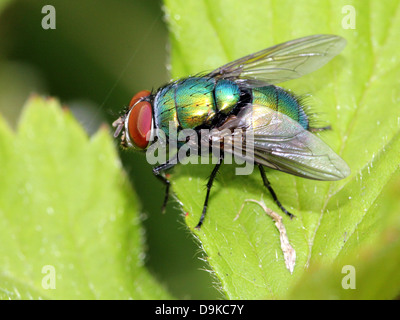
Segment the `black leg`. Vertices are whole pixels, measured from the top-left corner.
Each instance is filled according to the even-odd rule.
[[[165,195],[162,207],[162,212],[164,213],[165,211],[169,196],[170,182],[165,176],[161,175],[161,172],[166,170],[172,167],[177,163],[175,157],[170,160],[169,160],[165,163],[153,168],[153,174],[166,185],[166,188]],[[175,160],[175,161],[171,161],[174,160]]]
[[[273,199],[280,209],[292,219],[294,217],[295,217],[294,215],[285,209],[278,199],[274,191],[271,186],[269,181],[266,176],[264,169],[264,167],[260,164],[258,164],[258,165],[262,179],[263,179],[264,186],[268,189],[271,194],[273,198]]]
[[[209,178],[207,185],[207,191],[205,200],[203,208],[202,214],[198,223],[195,228],[199,230],[200,229],[202,225],[206,214],[208,203],[210,193],[214,178],[215,178],[219,169],[221,165],[223,160],[223,156],[221,154],[219,161],[214,168]]]

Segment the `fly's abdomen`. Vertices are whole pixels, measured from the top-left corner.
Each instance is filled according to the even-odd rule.
[[[252,90],[253,98],[253,104],[266,106],[274,110],[284,114],[288,116],[299,123],[303,128],[308,129],[309,125],[309,120],[297,98],[288,92],[281,88],[271,85],[269,86],[253,88]]]

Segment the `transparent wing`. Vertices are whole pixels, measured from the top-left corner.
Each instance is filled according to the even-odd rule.
[[[347,164],[326,144],[319,138],[303,128],[298,122],[283,114],[275,111],[265,106],[250,105],[243,108],[237,116],[233,116],[218,128],[219,134],[218,139],[234,136],[233,142],[223,143],[224,152],[228,152],[247,161],[252,161],[274,169],[305,178],[325,181],[343,179],[351,173]],[[239,137],[240,143],[234,143],[235,136]],[[217,132],[212,138],[217,138]]]
[[[322,35],[309,36],[282,43],[249,55],[229,63],[211,72],[208,76],[220,78],[252,80],[274,84],[297,78],[314,71],[318,69],[324,65],[340,52],[346,46],[346,40],[338,35]]]

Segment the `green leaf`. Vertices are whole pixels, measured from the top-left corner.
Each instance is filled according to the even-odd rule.
[[[398,296],[400,276],[398,269],[398,262],[400,258],[400,234],[399,221],[400,203],[398,199],[398,192],[400,184],[397,171],[397,177],[388,184],[376,200],[374,214],[380,217],[385,216],[385,221],[371,221],[371,217],[364,219],[357,230],[358,234],[372,233],[369,242],[359,246],[357,237],[348,240],[354,244],[346,243],[341,253],[332,264],[314,263],[306,274],[292,290],[290,298],[297,299],[318,299],[322,297],[332,299],[389,299]],[[351,280],[356,290],[347,289],[343,290],[342,281],[349,284]],[[386,224],[382,231],[376,232],[382,227],[382,223]],[[350,266],[355,268],[351,271],[346,269]],[[352,280],[348,278],[355,276]]]
[[[1,117],[0,124],[0,244],[0,299],[148,299],[169,298],[168,294],[152,277],[143,266],[142,230],[138,213],[138,202],[126,178],[121,172],[121,166],[112,140],[107,129],[103,128],[89,138],[67,109],[62,110],[57,100],[34,97],[27,102],[16,133],[12,132]]]
[[[293,220],[283,217],[289,239],[298,254],[293,275],[285,267],[278,232],[273,222],[257,204],[246,204],[238,220],[232,221],[246,199],[263,200],[270,209],[281,213],[262,183],[257,170],[250,176],[236,176],[233,166],[224,165],[213,186],[206,219],[201,231],[192,230],[200,241],[210,265],[227,297],[234,299],[307,297],[306,289],[309,279],[314,279],[313,297],[332,298],[324,288],[332,288],[329,276],[335,271],[335,298],[349,298],[349,292],[341,287],[341,267],[348,263],[360,267],[363,261],[365,270],[376,271],[377,262],[398,265],[400,261],[396,250],[384,250],[388,246],[397,248],[397,237],[386,239],[387,229],[399,231],[398,206],[389,205],[396,201],[395,197],[380,199],[390,179],[399,176],[400,150],[400,62],[397,43],[400,39],[400,11],[398,1],[326,1],[306,0],[295,6],[291,0],[275,1],[187,1],[165,0],[165,10],[170,31],[172,76],[176,78],[215,68],[237,58],[279,43],[304,36],[323,33],[339,35],[347,39],[348,44],[343,53],[319,70],[302,78],[281,85],[301,96],[312,94],[304,99],[310,109],[316,124],[331,125],[334,130],[317,134],[346,161],[352,170],[350,178],[336,182],[319,182],[302,179],[272,170],[267,170],[267,175],[281,202],[297,217]],[[178,165],[172,174],[173,188],[187,213],[186,223],[192,229],[198,223],[205,197],[205,185],[213,165]],[[370,277],[361,276],[352,297],[376,297]],[[393,288],[384,298],[394,298],[400,290],[400,279],[387,277],[381,272],[374,279],[382,287],[389,286]],[[345,29],[350,14],[349,5],[355,10],[355,29]],[[373,252],[373,257],[363,260],[364,252]],[[310,276],[315,269],[321,270],[316,278]],[[381,210],[382,206],[393,210]]]

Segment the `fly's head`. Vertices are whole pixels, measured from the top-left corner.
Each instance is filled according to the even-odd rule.
[[[112,124],[115,129],[114,137],[121,135],[121,146],[128,148],[133,148],[137,150],[146,150],[150,143],[150,138],[152,135],[154,128],[152,107],[149,98],[151,94],[150,91],[145,90],[139,92],[134,96],[125,112]]]

